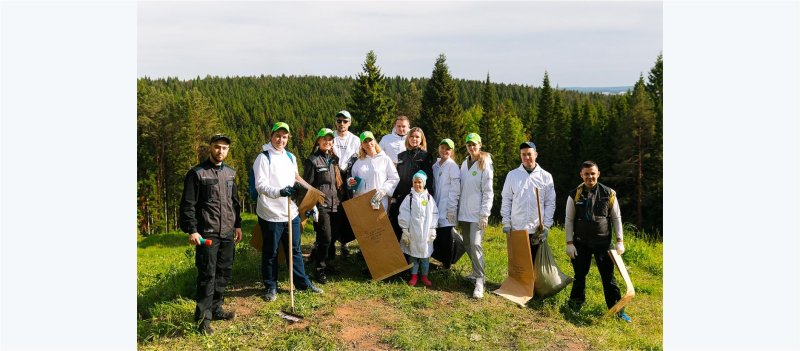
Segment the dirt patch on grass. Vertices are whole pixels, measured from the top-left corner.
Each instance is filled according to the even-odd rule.
[[[379,300],[364,300],[355,302],[350,302],[338,307],[330,314],[325,316],[320,322],[320,326],[325,329],[331,330],[332,334],[339,336],[344,347],[348,349],[367,350],[393,350],[392,346],[381,343],[381,339],[387,332],[387,327],[392,325],[397,319],[397,312],[395,308]]]

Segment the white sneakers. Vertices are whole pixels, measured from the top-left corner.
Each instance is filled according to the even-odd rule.
[[[473,298],[480,299],[482,299],[484,295],[484,278],[477,278],[476,277],[475,288],[473,292]]]

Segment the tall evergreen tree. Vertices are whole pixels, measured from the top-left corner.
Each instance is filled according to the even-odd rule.
[[[483,116],[482,116],[478,133],[481,135],[484,144],[482,149],[487,152],[493,153],[493,158],[497,163],[498,157],[502,157],[502,150],[505,150],[505,138],[502,137],[503,133],[503,125],[502,116],[499,112],[498,105],[498,98],[496,90],[494,86],[490,81],[488,72],[484,87],[481,104],[483,111]]]
[[[430,79],[425,86],[420,116],[417,125],[421,127],[432,144],[436,143],[443,138],[448,137],[454,140],[465,138],[464,122],[461,118],[462,107],[459,102],[458,88],[449,72],[445,55],[441,53],[437,59]]]
[[[397,114],[407,116],[413,120],[417,119],[420,115],[422,99],[422,92],[419,90],[414,82],[410,82],[408,89],[400,97],[397,108]]]
[[[644,168],[648,175],[650,188],[644,204],[643,215],[651,221],[650,226],[661,229],[663,221],[663,57],[660,53],[655,63],[648,75],[648,82],[646,85],[646,89],[652,99],[655,116],[655,130],[653,150],[653,156],[644,162]]]
[[[532,127],[531,134],[531,139],[533,140],[538,144],[546,145],[551,143],[553,141],[555,134],[554,107],[555,101],[552,88],[550,87],[549,76],[545,70],[542,86],[537,104],[536,119],[536,125]]]
[[[392,115],[395,110],[395,102],[388,96],[386,88],[386,77],[381,74],[380,68],[376,63],[377,58],[374,51],[369,51],[366,56],[365,62],[362,66],[362,72],[357,75],[356,80],[351,93],[351,99],[347,106],[348,110],[354,116],[354,124],[355,130],[369,130],[378,135],[388,134],[392,127],[392,122],[395,116]]]

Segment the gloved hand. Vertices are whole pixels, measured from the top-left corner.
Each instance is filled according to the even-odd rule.
[[[428,243],[433,243],[436,238],[437,234],[435,229],[431,229],[430,228],[429,233]]]
[[[566,248],[566,252],[568,256],[572,259],[576,259],[575,258],[578,254],[577,255],[577,250],[573,244],[567,244]]]
[[[506,234],[510,234],[511,230],[510,224],[509,226],[504,226],[502,229],[502,231]]]
[[[308,218],[312,218],[314,222],[318,222],[318,218],[319,212],[316,206],[312,208],[312,209],[305,212],[305,217]]]
[[[356,178],[350,177],[347,179],[347,183],[348,187],[353,188],[357,183],[355,179]]]
[[[488,217],[481,217],[478,223],[478,226],[479,230],[483,230],[487,227],[488,223]]]
[[[622,241],[618,241],[615,245],[615,249],[619,255],[621,255],[625,252],[625,248],[623,243]]]
[[[448,222],[452,224],[457,224],[457,220],[456,213],[454,212],[448,212],[446,216]]]
[[[385,193],[383,190],[379,189],[377,189],[375,194],[374,195],[371,199],[371,202],[376,203],[380,202],[385,195]]]
[[[402,233],[401,240],[404,245],[408,246],[410,243],[410,236],[408,229],[402,229]]]
[[[288,186],[280,190],[280,196],[285,197],[287,197],[293,195],[296,191],[292,186]]]
[[[545,241],[546,241],[547,237],[548,237],[549,231],[547,228],[543,228],[539,230],[538,239],[540,242]]]

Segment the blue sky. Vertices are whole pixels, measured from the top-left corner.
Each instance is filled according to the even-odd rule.
[[[452,75],[458,78],[484,80],[488,71],[493,82],[540,85],[545,69],[549,72],[551,84],[562,86],[614,86],[633,85],[641,72],[646,75],[662,48],[662,2],[413,2],[409,1],[353,2],[325,1],[318,2],[140,2],[138,6],[138,76],[192,78],[196,76],[291,75],[353,76],[359,72],[367,51],[374,50],[383,73],[389,76],[429,77],[437,56],[444,52]]]

